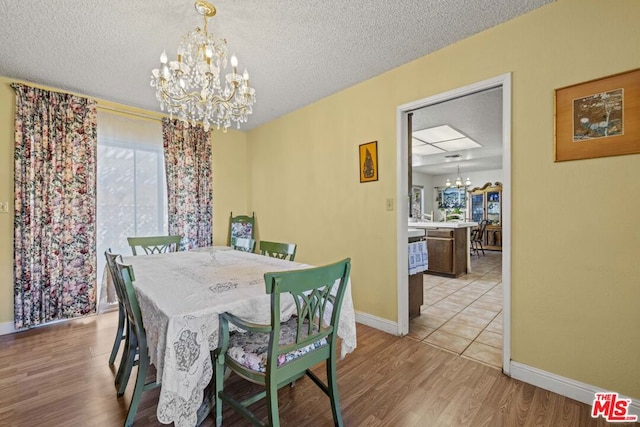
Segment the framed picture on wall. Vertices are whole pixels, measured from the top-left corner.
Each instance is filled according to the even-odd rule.
[[[421,219],[423,214],[424,206],[423,208],[424,203],[423,198],[424,200],[424,190],[423,186],[413,186],[411,192],[410,215],[412,217]]]
[[[438,207],[441,209],[466,209],[466,189],[464,188],[448,187],[440,190],[438,200]]]
[[[361,183],[365,182],[378,181],[378,168],[377,145],[377,141],[367,143],[359,145],[359,157],[360,179]]]
[[[555,161],[575,160],[627,154],[640,153],[640,68],[630,71],[558,89],[555,92]]]

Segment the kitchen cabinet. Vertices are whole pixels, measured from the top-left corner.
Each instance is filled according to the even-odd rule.
[[[428,273],[438,274],[457,277],[467,272],[467,232],[466,228],[444,229],[427,229]]]
[[[470,191],[470,209],[472,221],[479,223],[483,220],[487,220],[488,222],[483,238],[483,249],[502,250],[502,231],[501,227],[502,221],[502,187],[501,183],[497,182],[495,184],[487,183],[482,188],[475,188]]]

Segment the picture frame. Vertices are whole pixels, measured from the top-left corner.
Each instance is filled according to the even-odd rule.
[[[439,209],[465,209],[467,201],[467,193],[466,188],[447,187],[445,188],[438,188],[438,195],[437,200]]]
[[[424,186],[412,186],[411,193],[411,197],[409,209],[410,217],[415,218],[421,219],[423,214],[424,208]]]
[[[378,180],[378,164],[377,141],[373,141],[371,142],[359,145],[359,165],[360,183],[376,181]]]
[[[555,136],[554,153],[556,162],[640,153],[640,68],[561,88],[555,90]]]

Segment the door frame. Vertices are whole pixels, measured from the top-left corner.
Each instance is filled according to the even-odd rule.
[[[511,354],[510,350],[511,336],[511,196],[511,95],[512,91],[511,73],[507,73],[495,77],[405,104],[397,106],[397,174],[396,215],[398,241],[397,246],[397,288],[398,335],[407,335],[409,328],[408,287],[408,275],[407,271],[408,259],[407,247],[408,235],[407,229],[408,209],[407,204],[408,172],[408,123],[407,116],[409,112],[424,107],[496,87],[502,87],[502,161],[503,165],[502,216],[502,267],[503,301],[503,372],[509,376],[511,368]]]

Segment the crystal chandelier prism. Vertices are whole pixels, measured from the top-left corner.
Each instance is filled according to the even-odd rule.
[[[217,39],[207,30],[207,21],[216,14],[215,6],[205,1],[197,1],[195,5],[196,11],[204,17],[204,25],[183,36],[178,48],[176,60],[168,61],[165,50],[160,57],[160,67],[152,71],[151,86],[156,88],[156,97],[161,104],[161,109],[189,125],[195,126],[196,122],[202,122],[204,129],[208,130],[214,124],[226,131],[234,121],[240,129],[240,123],[246,123],[255,102],[255,90],[249,86],[249,76],[246,68],[243,74],[237,74],[237,59],[234,55],[230,58],[231,72],[224,74],[227,64],[227,41],[221,37]]]

